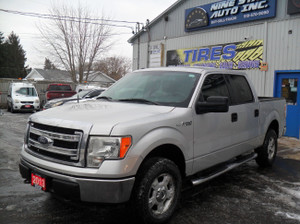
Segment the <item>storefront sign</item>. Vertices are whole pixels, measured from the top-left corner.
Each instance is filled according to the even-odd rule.
[[[151,68],[163,66],[161,64],[162,60],[163,46],[164,45],[160,44],[158,45],[154,45],[149,47],[149,67]]]
[[[300,0],[288,0],[288,4],[287,13],[290,14],[300,13]]]
[[[268,71],[268,63],[264,62],[261,62],[260,69],[260,71]]]
[[[228,69],[240,70],[253,69],[259,69],[263,58],[263,40],[249,40],[249,41],[230,43],[228,44],[216,45],[205,47],[201,47],[186,49],[182,49],[167,51],[167,66],[199,66],[219,68]]]
[[[276,16],[276,0],[226,0],[193,8],[187,9],[185,11],[185,31],[187,32],[208,28],[222,26],[256,20],[271,18]]]

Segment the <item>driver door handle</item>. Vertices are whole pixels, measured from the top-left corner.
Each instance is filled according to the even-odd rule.
[[[233,122],[237,122],[238,120],[238,114],[236,113],[232,113],[231,116],[231,121]]]

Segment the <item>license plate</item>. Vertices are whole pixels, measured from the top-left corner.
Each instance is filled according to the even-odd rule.
[[[31,105],[25,105],[25,108],[31,108]]]
[[[42,177],[32,173],[31,176],[31,185],[36,187],[39,188],[41,188],[44,192],[46,189],[46,179]]]

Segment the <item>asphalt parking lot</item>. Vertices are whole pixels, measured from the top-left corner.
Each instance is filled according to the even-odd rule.
[[[237,223],[248,224],[282,223],[293,224],[300,223],[300,141],[292,138],[282,138],[279,142],[278,156],[273,168],[267,169],[261,169],[252,161],[213,180],[200,186],[192,188],[186,188],[183,192],[179,208],[170,222],[172,224],[196,223],[211,224]],[[76,202],[60,199],[24,183],[18,171],[19,156],[27,120],[31,113],[10,113],[5,111],[0,120],[0,223],[128,223],[136,223],[135,214],[127,204],[115,205],[107,205]]]

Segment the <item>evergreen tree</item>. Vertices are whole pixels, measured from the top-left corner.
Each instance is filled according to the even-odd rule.
[[[4,64],[6,63],[5,60],[5,48],[4,41],[5,39],[2,32],[0,32],[0,77],[3,77],[1,76],[2,72],[1,72],[4,68]]]
[[[0,36],[1,42],[1,51],[0,68],[1,66],[0,73],[0,77],[3,78],[24,78],[26,75],[26,69],[25,64],[26,60],[25,53],[21,44],[18,36],[12,32],[9,36],[7,40],[3,43],[3,36],[2,32]]]
[[[44,69],[49,69],[47,70],[56,69],[56,66],[47,58],[45,58],[44,67]]]

